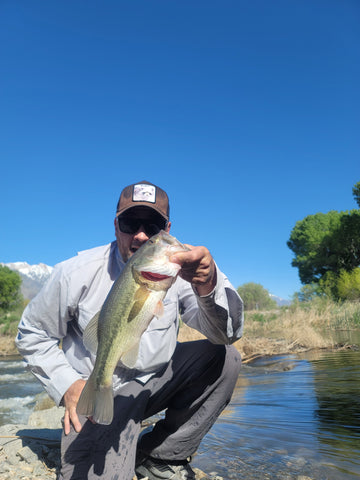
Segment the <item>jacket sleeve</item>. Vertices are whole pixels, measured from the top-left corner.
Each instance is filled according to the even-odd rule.
[[[69,302],[67,291],[67,281],[62,272],[61,266],[57,266],[47,283],[26,308],[23,314],[18,327],[18,334],[15,341],[19,352],[23,357],[27,367],[42,384],[52,399],[59,405],[64,394],[71,384],[82,377],[68,362],[63,352],[59,347],[62,338],[67,334],[67,324],[71,319],[68,308]]]
[[[215,289],[208,296],[199,296],[189,283],[183,290],[180,295],[180,308],[181,318],[186,324],[202,333],[213,343],[220,344],[230,344],[241,338],[242,334],[244,317],[242,300],[225,275],[216,266],[217,272],[217,283]]]

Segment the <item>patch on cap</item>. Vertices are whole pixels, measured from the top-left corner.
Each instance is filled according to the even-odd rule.
[[[156,202],[156,188],[154,185],[142,184],[135,184],[133,190],[132,202],[147,202],[155,204]]]
[[[117,205],[116,216],[120,215],[129,209],[140,206],[151,208],[157,212],[168,221],[169,219],[169,201],[166,192],[159,187],[145,180],[139,182],[125,187],[122,191]]]

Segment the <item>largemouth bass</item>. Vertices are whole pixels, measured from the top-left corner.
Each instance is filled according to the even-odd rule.
[[[160,231],[139,248],[127,262],[122,273],[113,285],[99,313],[90,322],[84,332],[83,339],[85,347],[97,355],[94,368],[82,392],[77,407],[78,413],[92,417],[95,422],[107,425],[111,423],[113,418],[113,399],[112,376],[117,365],[133,368],[137,360],[140,340],[141,336],[148,326],[154,316],[161,316],[163,309],[162,301],[167,291],[174,282],[180,269],[180,265],[170,261],[170,256],[179,251],[189,250],[175,238],[164,231]]]

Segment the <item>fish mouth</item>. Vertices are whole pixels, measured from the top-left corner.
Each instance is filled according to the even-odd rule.
[[[141,276],[147,280],[155,282],[160,281],[171,278],[171,277],[167,275],[161,274],[145,271],[141,271]]]

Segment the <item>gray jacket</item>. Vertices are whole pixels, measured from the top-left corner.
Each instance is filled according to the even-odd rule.
[[[77,256],[57,265],[47,283],[26,308],[20,321],[16,344],[29,369],[40,381],[50,396],[59,405],[64,394],[73,382],[81,378],[87,378],[93,369],[95,358],[83,345],[82,334],[87,324],[100,309],[108,293],[124,266],[115,241],[110,244],[81,252]],[[243,305],[239,296],[224,274],[217,267],[217,284],[213,292],[207,296],[201,297],[196,294],[190,284],[179,277],[168,291],[164,300],[164,313],[160,318],[154,317],[141,339],[138,359],[134,369],[116,367],[113,378],[115,391],[119,390],[123,384],[135,377],[144,384],[157,371],[170,360],[176,346],[180,315],[183,322],[201,332],[213,343],[229,344],[241,337],[243,322]]]

